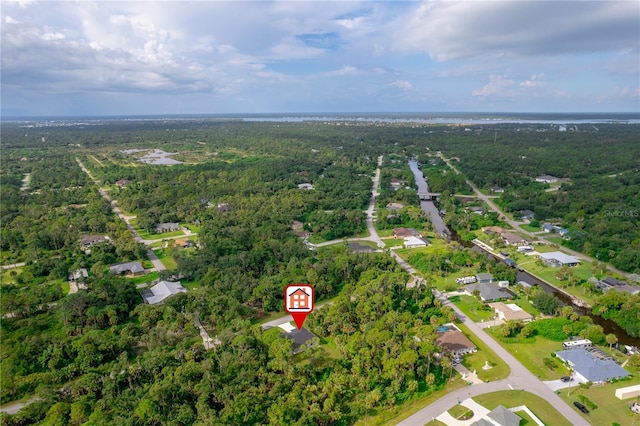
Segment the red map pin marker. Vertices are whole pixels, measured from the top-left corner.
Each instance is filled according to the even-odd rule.
[[[314,291],[312,286],[307,284],[291,284],[285,287],[284,298],[285,311],[292,316],[298,329],[301,329],[304,322],[308,314],[312,312],[314,308]]]

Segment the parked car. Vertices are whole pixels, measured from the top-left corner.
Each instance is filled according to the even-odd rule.
[[[586,414],[590,413],[589,412],[589,410],[581,403],[577,401],[576,400],[573,404],[582,412]]]
[[[563,382],[569,382],[573,380],[573,378],[569,376],[564,376],[559,379]]]

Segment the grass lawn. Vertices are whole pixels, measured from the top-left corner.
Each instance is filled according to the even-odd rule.
[[[477,396],[472,398],[478,403],[484,406],[488,409],[492,410],[499,405],[510,408],[522,405],[526,405],[544,424],[555,426],[571,426],[567,419],[562,416],[549,402],[533,394],[523,391],[515,390],[513,391],[501,391],[489,393]],[[600,423],[598,425],[607,425],[610,423]]]
[[[631,380],[608,384],[601,386],[592,386],[588,389],[577,387],[562,390],[558,395],[593,425],[609,426],[616,422],[622,426],[630,426],[640,424],[640,415],[634,414],[627,408],[635,399],[629,399],[622,401],[615,397],[615,390],[619,388],[640,384],[640,372],[636,372],[633,379]],[[581,395],[585,396],[592,402],[596,404],[597,409],[590,409],[590,413],[585,415],[575,408],[573,404],[574,401],[580,401],[579,396]]]
[[[62,291],[65,295],[69,294],[70,288],[70,283],[67,281],[63,281],[61,284]]]
[[[2,271],[1,276],[0,283],[3,284],[11,284],[15,282],[15,276],[19,275],[22,273],[23,267],[19,267],[17,268],[10,269],[4,270]]]
[[[385,243],[385,247],[399,247],[403,246],[404,242],[404,240],[400,239],[384,239],[383,242]]]
[[[531,226],[530,224],[526,224],[524,225],[520,225],[520,229],[521,228],[529,232],[539,232],[542,230],[540,226]]]
[[[525,311],[536,317],[540,315],[540,312],[527,300],[523,297],[520,297],[517,299],[509,301],[509,303],[514,303],[520,307]]]
[[[391,237],[393,234],[393,229],[383,229],[385,230],[376,229],[379,237],[383,238],[387,237]],[[400,241],[403,241],[401,238]]]
[[[559,247],[562,243],[563,239],[561,236],[551,236],[549,237],[545,237],[546,240],[553,243],[558,245]]]
[[[177,263],[174,258],[167,255],[167,249],[161,249],[159,250],[154,250],[154,252],[158,258],[166,268],[173,271],[177,269]]]
[[[445,395],[457,389],[467,386],[466,382],[462,380],[460,376],[454,376],[444,389],[432,393],[421,392],[417,393],[415,398],[405,404],[399,405],[386,409],[377,410],[375,415],[358,421],[354,424],[357,426],[378,426],[382,425],[389,426],[395,425],[401,421],[409,417],[430,404],[436,401]],[[442,423],[437,422],[429,424],[437,425]],[[370,410],[372,413],[374,410]]]
[[[525,270],[533,275],[538,277],[552,285],[562,289],[567,292],[593,305],[598,295],[596,294],[590,294],[581,286],[570,286],[564,287],[565,283],[555,278],[555,274],[559,269],[544,265],[537,265],[534,260],[533,262],[522,263],[518,264],[523,267]],[[592,276],[591,271],[592,266],[584,263],[571,269],[576,277],[585,279],[585,280]]]
[[[486,381],[493,381],[502,379],[508,377],[510,373],[510,369],[507,364],[503,361],[481,340],[471,333],[469,329],[463,324],[456,324],[476,346],[479,350],[472,354],[464,356],[462,364],[472,372],[475,370],[479,379]],[[487,361],[493,368],[486,370],[481,369]]]
[[[145,283],[149,283],[159,278],[158,272],[155,272],[155,271],[148,274],[131,278],[126,278],[131,281],[136,285]]]
[[[200,287],[199,283],[196,281],[191,281],[187,282],[181,281],[181,285],[186,288],[190,291],[195,291],[199,289]]]
[[[507,343],[503,342],[496,337],[497,332],[497,328],[484,329],[490,334],[508,351],[526,367],[530,371],[541,380],[554,380],[559,378],[568,374],[568,370],[563,366],[561,361],[555,357],[551,357],[551,353],[562,349],[562,342],[553,341],[540,336],[519,340],[521,341]],[[544,363],[545,358],[553,359],[554,370],[549,369]]]
[[[451,301],[465,313],[472,321],[476,322],[487,321],[494,313],[493,309],[487,307],[481,302],[474,297],[469,295],[452,296],[448,299]]]
[[[454,419],[459,420],[466,420],[470,419],[474,415],[473,411],[466,407],[461,405],[456,405],[447,411]]]

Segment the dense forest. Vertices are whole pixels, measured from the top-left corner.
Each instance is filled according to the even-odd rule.
[[[451,310],[434,300],[429,285],[407,288],[408,277],[386,253],[353,254],[344,243],[312,250],[291,228],[295,220],[318,242],[362,235],[366,230],[366,213],[378,158],[383,155],[377,211],[377,229],[387,230],[400,225],[423,229],[431,226],[421,211],[407,159],[419,158],[433,190],[444,193],[445,220],[465,239],[471,230],[500,223],[498,216],[462,213],[462,201],[450,194],[468,191],[464,177],[487,189],[498,184],[506,188],[499,201],[507,210],[532,209],[540,220],[554,220],[572,230],[568,244],[628,271],[640,271],[638,218],[629,212],[640,211],[636,125],[599,125],[597,131],[567,132],[502,124],[498,130],[476,127],[471,131],[452,126],[377,125],[362,123],[244,123],[239,121],[195,120],[101,121],[66,126],[2,123],[0,241],[2,264],[25,262],[22,266],[3,272],[1,287],[1,402],[33,399],[18,415],[0,415],[3,424],[351,424],[376,412],[442,388],[452,373],[449,356],[437,358],[434,343],[437,325],[456,319]],[[109,264],[137,260],[149,268],[148,249],[111,210],[114,205],[134,218],[137,231],[152,236],[158,223],[173,222],[192,227],[197,248],[165,250],[173,265],[155,278],[178,278],[190,289],[158,306],[144,305],[135,278],[121,278],[107,272]],[[319,338],[299,354],[277,329],[263,330],[260,323],[283,309],[283,286],[303,282],[313,284],[320,307],[305,323]],[[467,266],[491,270],[498,278],[513,280],[514,270],[490,262],[471,251],[459,249],[435,257],[417,255],[411,260],[427,277]],[[632,316],[613,311],[636,312],[638,299],[621,300],[607,294],[595,308],[603,316],[629,324]],[[171,167],[139,163],[126,149],[163,149],[183,163]],[[82,267],[89,270],[84,289],[71,293],[66,276]],[[195,315],[220,344],[206,351],[194,322]],[[81,235],[106,235],[110,241],[85,250],[77,243]],[[532,180],[541,173],[567,179],[557,191]],[[451,173],[431,154],[439,150],[455,160],[463,175]],[[82,162],[114,201],[111,206],[77,163]],[[396,212],[385,208],[393,202],[405,205]]]

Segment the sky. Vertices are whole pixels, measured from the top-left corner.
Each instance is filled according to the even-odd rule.
[[[618,1],[342,1],[59,1],[1,0],[1,72],[0,113],[4,116],[48,116],[235,113],[401,112],[640,112],[640,1]]]

